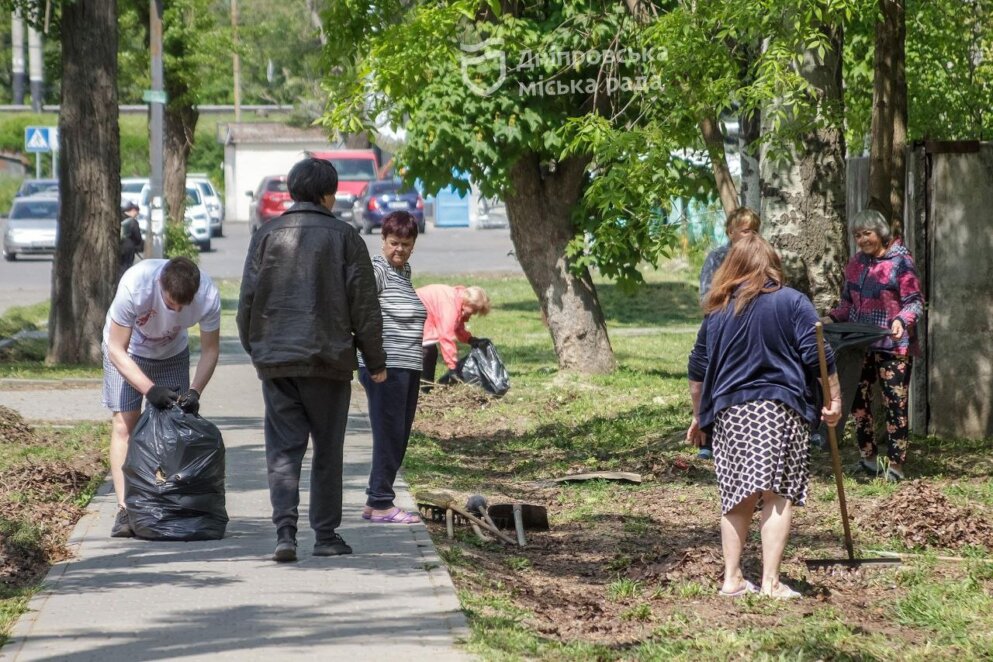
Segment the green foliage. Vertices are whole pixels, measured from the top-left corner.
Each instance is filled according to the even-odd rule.
[[[15,194],[23,180],[19,177],[0,174],[0,216],[6,216],[9,212]]]
[[[199,250],[196,244],[192,240],[183,224],[174,222],[166,223],[165,234],[164,254],[166,258],[183,256],[189,258],[195,262],[199,262]]]

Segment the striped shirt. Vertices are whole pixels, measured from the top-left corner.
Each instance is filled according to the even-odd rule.
[[[424,323],[427,317],[427,311],[411,284],[411,270],[408,263],[399,269],[392,267],[383,255],[375,255],[372,260],[383,321],[383,347],[387,356],[387,368],[400,368],[421,371],[423,366],[422,353],[422,343]],[[361,353],[359,353],[359,364],[365,366]]]

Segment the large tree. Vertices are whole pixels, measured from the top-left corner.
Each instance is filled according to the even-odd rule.
[[[98,363],[101,359],[102,329],[107,308],[113,296],[120,228],[120,167],[117,82],[117,9],[115,0],[104,0],[100,2],[64,2],[61,8],[62,80],[61,110],[59,120],[60,148],[59,173],[61,197],[58,243],[53,267],[48,363]]]

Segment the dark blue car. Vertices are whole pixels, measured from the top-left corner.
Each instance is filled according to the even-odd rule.
[[[405,186],[398,180],[371,181],[355,203],[353,222],[367,234],[371,234],[374,229],[382,226],[383,219],[388,214],[395,211],[407,211],[417,219],[419,233],[425,233],[424,207],[422,198],[414,188]]]

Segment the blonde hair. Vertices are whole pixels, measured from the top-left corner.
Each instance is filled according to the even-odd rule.
[[[478,314],[484,316],[488,314],[491,306],[489,297],[485,291],[481,287],[475,286],[471,286],[464,289],[463,299],[471,304],[475,307]]]
[[[739,207],[728,214],[725,228],[727,233],[730,234],[731,230],[738,227],[744,226],[757,234],[760,230],[761,221],[758,213],[748,207]]]
[[[758,295],[775,291],[781,288],[783,280],[781,259],[769,242],[756,234],[743,237],[733,244],[721,266],[715,274],[713,284],[704,306],[704,313],[725,309],[734,295],[735,301],[735,315],[740,314]],[[773,286],[767,285],[772,280]]]

